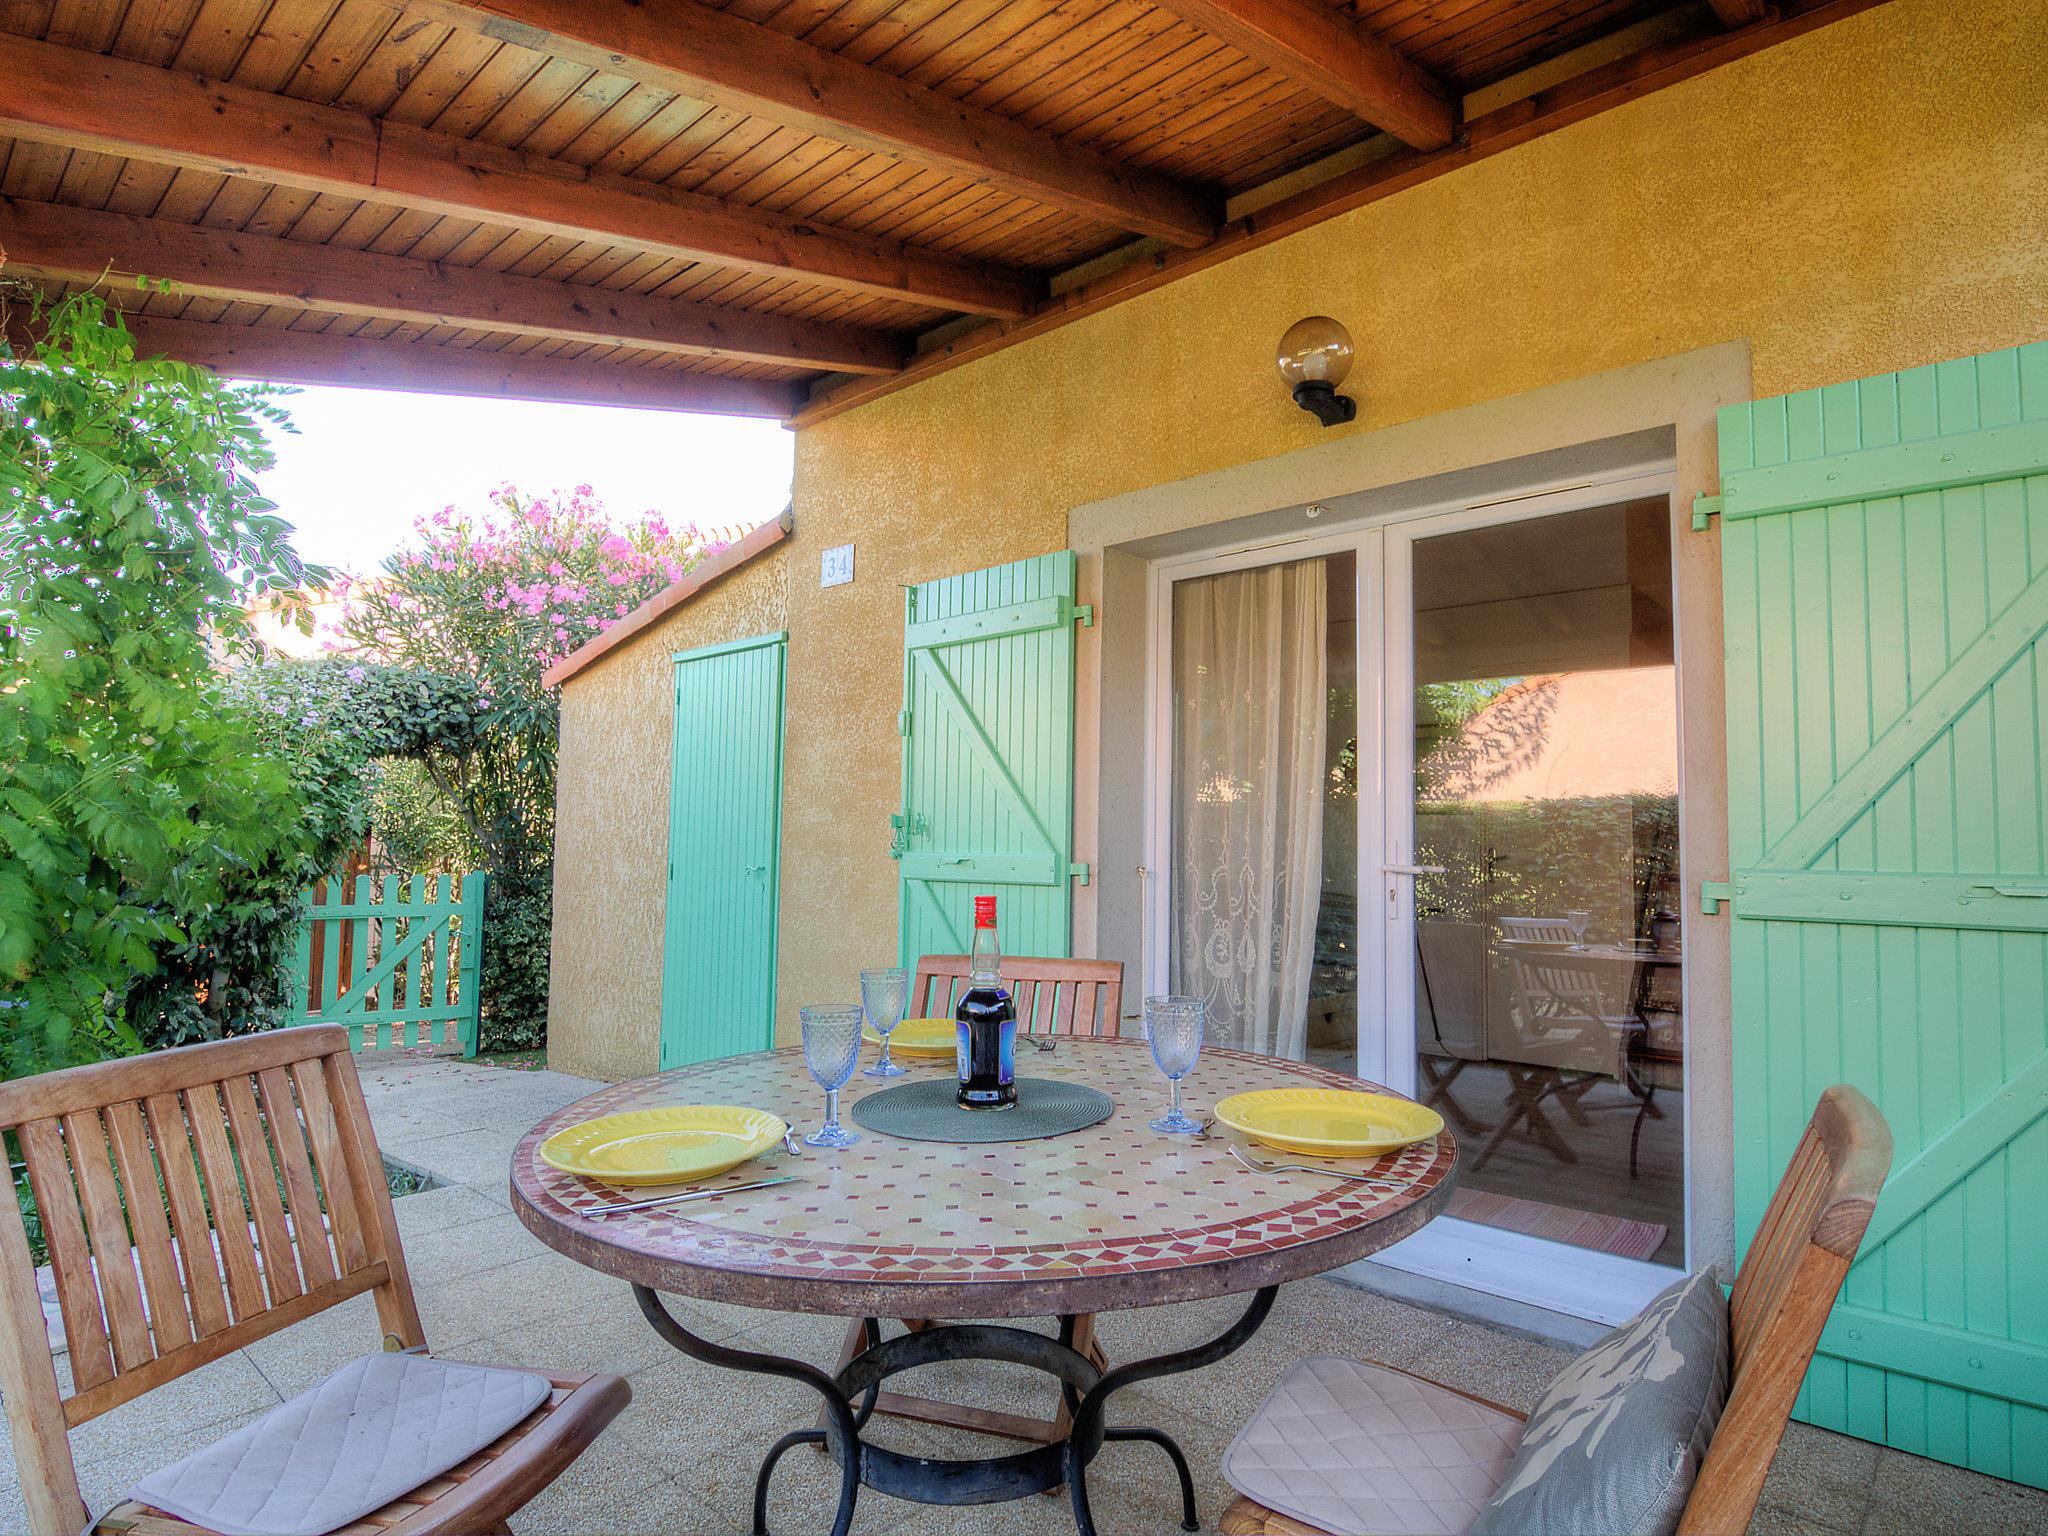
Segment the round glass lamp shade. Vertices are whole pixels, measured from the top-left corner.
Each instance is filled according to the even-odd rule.
[[[1324,316],[1310,316],[1297,322],[1289,328],[1280,341],[1277,357],[1278,372],[1291,388],[1309,382],[1328,384],[1333,388],[1342,384],[1350,371],[1354,355],[1352,339],[1344,326],[1334,319]]]

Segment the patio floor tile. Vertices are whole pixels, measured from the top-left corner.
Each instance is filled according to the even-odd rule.
[[[423,1169],[447,1183],[502,1189],[508,1183],[511,1152],[521,1136],[512,1132],[482,1129],[414,1139],[396,1138],[386,1141],[380,1136],[382,1150],[395,1158]]]
[[[1930,1531],[1968,1532],[1975,1536],[2017,1536],[2048,1531],[2048,1493],[1895,1450],[1879,1450],[1864,1530],[1865,1536],[1921,1536]]]
[[[1409,1365],[1416,1374],[1525,1412],[1532,1408],[1546,1386],[1572,1358],[1570,1354],[1465,1322],[1456,1322]]]
[[[603,1511],[607,1531],[681,1532],[720,1529],[719,1519],[656,1466],[609,1436],[600,1438],[563,1476],[529,1503],[517,1517],[518,1536],[588,1536],[594,1511]]]
[[[511,1147],[533,1120],[596,1086],[558,1073],[516,1074],[470,1063],[405,1058],[364,1073],[374,1115],[395,1125],[429,1093],[484,1128],[388,1142],[386,1150],[452,1183],[395,1203],[429,1342],[448,1358],[628,1374],[635,1400],[583,1459],[512,1522],[519,1536],[655,1532],[676,1536],[727,1536],[746,1529],[756,1466],[779,1433],[814,1422],[817,1395],[800,1384],[736,1374],[688,1360],[661,1341],[641,1317],[626,1286],[543,1249],[507,1210],[506,1173]],[[1333,1353],[1380,1360],[1525,1408],[1567,1357],[1536,1343],[1347,1285],[1316,1279],[1284,1288],[1267,1325],[1239,1353],[1214,1366],[1117,1395],[1111,1422],[1154,1424],[1172,1431],[1190,1458],[1206,1530],[1232,1496],[1219,1471],[1223,1449],[1283,1371],[1306,1354]],[[2011,1536],[2048,1529],[2048,1495],[1801,1425],[1790,1426],[1752,1528],[1753,1535],[1888,1536],[1894,1532]],[[378,1345],[381,1334],[370,1297],[358,1297],[94,1421],[73,1436],[89,1499],[110,1500],[142,1475],[204,1444]],[[1074,1526],[1064,1494],[963,1511],[905,1503],[863,1490],[855,1530],[892,1536],[1069,1536]],[[1134,1443],[1106,1447],[1089,1486],[1104,1536],[1154,1536],[1178,1529],[1174,1476],[1157,1448]],[[672,1310],[700,1336],[831,1365],[845,1323],[672,1297]],[[1114,1362],[1156,1354],[1212,1337],[1242,1312],[1244,1297],[1105,1314],[1099,1333]],[[1053,1395],[1044,1379],[1022,1370],[955,1362],[904,1375],[895,1385],[925,1395],[1035,1415],[1051,1411]],[[818,1452],[798,1447],[778,1467],[771,1510],[777,1531],[825,1530],[836,1496],[836,1471]],[[950,1429],[890,1419],[874,1432],[889,1447],[942,1458],[974,1454],[975,1438]],[[10,1452],[0,1459],[0,1533],[23,1527]]]
[[[1759,1502],[1814,1527],[1853,1532],[1860,1531],[1870,1499],[1880,1448],[1874,1444],[1800,1423],[1788,1424]]]
[[[408,1250],[420,1237],[506,1214],[505,1207],[487,1198],[481,1191],[467,1186],[452,1184],[420,1191],[394,1201],[394,1209],[401,1238]]]
[[[401,1239],[409,1268],[434,1274],[438,1285],[552,1252],[523,1226],[513,1214],[464,1190],[487,1217],[419,1235],[403,1232]]]

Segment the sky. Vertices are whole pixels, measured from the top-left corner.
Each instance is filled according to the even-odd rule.
[[[535,493],[589,482],[609,510],[626,517],[657,509],[674,522],[753,527],[781,512],[790,495],[793,436],[774,422],[678,413],[309,386],[282,401],[298,433],[271,433],[278,464],[258,477],[260,487],[295,528],[294,548],[308,561],[366,575],[387,555],[406,544],[414,520],[450,504],[481,509],[490,490],[507,481]]]

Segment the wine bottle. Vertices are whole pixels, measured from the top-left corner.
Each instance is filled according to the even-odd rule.
[[[1016,1103],[1014,1068],[1016,1025],[1013,1001],[1000,976],[1000,951],[996,929],[996,897],[975,897],[975,929],[970,959],[969,986],[956,1007],[958,1089],[957,1101],[962,1108],[978,1110],[1012,1108]]]

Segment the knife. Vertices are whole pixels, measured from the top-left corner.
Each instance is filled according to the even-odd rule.
[[[804,1180],[794,1176],[782,1176],[746,1184],[710,1189],[700,1189],[651,1199],[584,1208],[577,1213],[583,1216],[596,1216],[630,1211],[767,1188]]]

